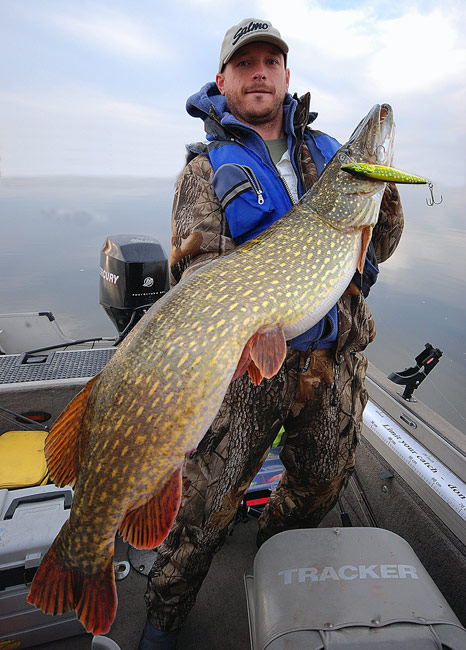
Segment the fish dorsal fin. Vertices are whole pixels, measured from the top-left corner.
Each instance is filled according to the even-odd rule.
[[[83,454],[87,445],[87,439],[83,440],[81,433],[82,423],[90,392],[100,375],[100,373],[87,383],[83,390],[72,400],[56,421],[46,439],[45,446],[45,453],[50,476],[55,485],[62,487],[66,485],[74,486],[79,473],[80,458]]]
[[[279,370],[286,356],[286,341],[283,330],[283,325],[281,323],[271,326],[263,326],[253,335],[249,341],[249,353],[251,358],[262,377],[269,378],[273,377]]]
[[[119,527],[119,535],[137,549],[153,549],[161,543],[169,531],[179,508],[181,497],[181,467],[177,467],[162,487],[143,505],[127,511]]]

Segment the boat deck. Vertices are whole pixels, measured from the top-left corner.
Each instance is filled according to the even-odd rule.
[[[366,428],[356,456],[357,476],[367,501],[363,497],[358,483],[352,479],[342,501],[354,527],[374,525],[372,516],[375,512],[375,526],[389,530],[403,537],[412,547],[462,623],[466,627],[466,603],[463,586],[466,582],[466,547],[444,522],[443,510],[432,511],[420,497],[416,482],[410,486],[399,472],[404,472],[401,464],[394,464],[386,449],[373,447],[369,440],[376,444]],[[246,650],[250,649],[246,599],[243,576],[253,565],[256,549],[257,518],[250,515],[246,522],[239,521],[215,558],[195,604],[179,636],[178,650]],[[73,369],[76,361],[98,359],[106,350],[82,351],[77,355],[69,351],[55,352],[40,362],[24,368],[20,355],[6,356],[0,359],[11,368],[14,375],[0,385],[0,405],[19,413],[30,410],[46,408],[50,415],[47,425],[51,424],[66,405],[98,369],[85,367],[63,379],[52,375],[36,377],[35,372],[48,373],[55,360],[73,359]],[[406,403],[399,399],[380,373],[370,368],[369,392],[399,421],[408,421],[407,430],[414,430],[424,445],[433,450],[458,477],[464,476],[466,449],[464,434],[454,429],[443,421],[434,422],[434,429],[424,426],[424,421],[432,421],[433,415],[420,404]],[[122,650],[136,650],[146,616],[144,597],[147,578],[132,567],[129,575],[117,583],[119,605],[114,623],[107,636],[115,641]],[[91,648],[92,635],[85,634],[39,645],[38,650],[86,650]],[[320,524],[327,527],[341,527],[340,511],[338,505]],[[128,561],[128,545],[117,540],[115,561]],[[0,433],[11,428],[12,423],[3,417],[0,421]],[[19,428],[17,421],[13,417],[13,428]],[[145,552],[143,563],[150,564]],[[134,549],[130,555],[134,562]]]
[[[363,440],[359,448],[357,471],[359,479],[377,517],[377,525],[397,533],[409,542],[462,623],[466,625],[466,604],[462,587],[466,580],[466,558],[464,546],[451,534],[428,508],[420,503],[416,496],[368,443]],[[256,548],[257,519],[250,515],[246,522],[238,521],[223,547],[215,557],[210,571],[201,589],[197,601],[179,635],[178,650],[246,650],[250,648],[247,610],[243,576],[253,565]],[[145,619],[144,593],[147,578],[132,567],[129,575],[117,584],[119,604],[115,621],[107,636],[115,641],[122,650],[136,650]],[[343,505],[350,517],[353,526],[371,526],[370,515],[356,483],[352,479],[343,499]],[[86,650],[91,648],[92,636],[86,634],[37,646],[37,650]],[[341,526],[340,511],[338,505],[324,520],[321,525],[329,527]],[[115,560],[128,560],[128,546],[118,540]],[[144,556],[143,561],[147,563],[147,552],[140,551]]]

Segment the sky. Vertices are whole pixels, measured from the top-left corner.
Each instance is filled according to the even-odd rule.
[[[221,42],[227,29],[245,17],[269,19],[289,44],[290,92],[311,92],[311,108],[319,114],[314,126],[344,142],[373,104],[387,102],[393,106],[397,128],[394,166],[428,178],[441,186],[464,187],[466,183],[466,44],[466,3],[462,0],[403,0],[359,2],[349,0],[309,1],[215,0],[79,0],[0,0],[0,173],[2,177],[51,175],[175,177],[184,166],[185,144],[204,139],[202,121],[186,115],[185,100],[207,82],[215,79]]]

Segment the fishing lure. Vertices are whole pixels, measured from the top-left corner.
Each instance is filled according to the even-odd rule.
[[[411,174],[402,171],[388,166],[364,163],[348,163],[341,166],[342,170],[358,178],[383,181],[388,182],[404,184],[428,184],[431,196],[431,201],[426,199],[426,202],[429,206],[441,204],[443,200],[443,196],[441,196],[439,202],[435,200],[433,192],[433,183],[427,179]]]
[[[389,182],[409,184],[429,184],[428,180],[422,177],[416,176],[388,166],[374,164],[360,163],[351,163],[342,165],[341,169],[356,177]]]

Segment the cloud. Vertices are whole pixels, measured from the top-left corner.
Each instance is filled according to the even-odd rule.
[[[336,11],[332,9],[327,9],[323,3],[298,0],[293,4],[293,11],[283,12],[283,4],[277,0],[272,0],[262,3],[264,14],[268,15],[273,24],[278,26],[282,35],[290,44],[290,54],[294,64],[301,59],[300,52],[303,48],[309,51],[314,51],[319,55],[323,54],[326,59],[342,61],[357,59],[370,53],[372,36],[374,30],[375,16],[374,11],[367,6]],[[307,60],[308,65],[312,67],[313,61]],[[295,56],[295,48],[299,50]],[[298,15],[300,20],[295,20]]]
[[[293,11],[283,15],[281,3],[275,0],[262,4],[274,24],[280,25],[281,34],[290,42],[290,58],[294,66],[305,67],[313,74],[319,74],[318,69],[323,60],[330,69],[337,64],[354,77],[371,84],[372,89],[384,91],[391,94],[412,94],[441,88],[453,83],[463,83],[466,72],[466,50],[460,25],[461,12],[457,5],[447,3],[441,8],[417,10],[414,5],[393,5],[392,10],[396,16],[382,18],[378,9],[365,3],[357,4],[356,8],[335,10],[333,2],[330,9],[322,3],[299,0],[293,5]]]
[[[60,30],[97,49],[121,56],[142,60],[163,59],[168,55],[167,48],[160,41],[159,37],[155,38],[146,25],[138,22],[128,15],[111,8],[102,6],[96,8],[94,4],[88,4],[83,7],[75,8],[67,13],[63,11],[50,13],[47,20]]]
[[[204,138],[201,122],[188,117],[184,109],[185,99],[211,77],[225,29],[246,16],[267,16],[290,44],[291,92],[312,92],[312,110],[320,112],[315,126],[345,142],[357,123],[374,103],[387,101],[393,105],[397,124],[396,165],[447,185],[465,183],[464,134],[466,50],[462,40],[465,11],[455,0],[402,2],[335,0],[296,0],[291,11],[278,0],[227,0],[222,5],[209,0],[184,0],[160,9],[150,3],[136,3],[134,10],[122,2],[99,1],[45,0],[27,12],[12,4],[10,20],[14,26],[5,33],[21,35],[24,48],[18,51],[12,36],[3,47],[3,59],[11,61],[9,76],[1,79],[0,116],[1,161],[3,174],[76,173],[160,174],[165,177],[176,174],[184,162],[184,143]]]
[[[82,85],[68,86],[43,92],[0,92],[0,134],[2,142],[2,172],[7,176],[40,174],[43,169],[49,174],[151,175],[163,177],[174,177],[181,169],[184,162],[184,142],[199,140],[201,126],[186,115],[181,116],[169,109],[162,110],[150,105],[127,101]],[[174,133],[177,138],[177,145],[172,144]],[[8,122],[8,130],[1,126]]]
[[[400,167],[449,185],[464,185],[466,174],[463,142],[466,132],[464,109],[466,102],[466,49],[464,42],[465,9],[458,3],[446,0],[440,7],[432,3],[408,3],[396,2],[350,3],[337,0],[326,2],[298,0],[293,6],[293,12],[284,12],[282,3],[277,0],[263,0],[260,11],[277,25],[290,46],[291,90],[300,93],[311,90],[312,108],[320,114],[314,127],[330,133],[344,142],[361,117],[377,102],[389,102],[393,106],[398,129],[395,150],[396,161]]]
[[[0,92],[0,99],[2,103],[10,103],[20,110],[24,108],[31,116],[35,111],[47,113],[51,115],[66,115],[70,123],[77,119],[84,121],[87,117],[108,119],[142,126],[146,126],[166,117],[164,112],[142,104],[118,99],[105,94],[94,89],[75,85],[70,85],[43,92]]]
[[[452,84],[464,84],[466,73],[466,51],[458,30],[457,15],[442,9],[436,9],[429,13],[422,14],[416,10],[411,10],[398,18],[382,22],[378,25],[374,50],[368,61],[368,74],[377,88],[381,88],[393,95],[431,92],[434,87],[439,93]]]

